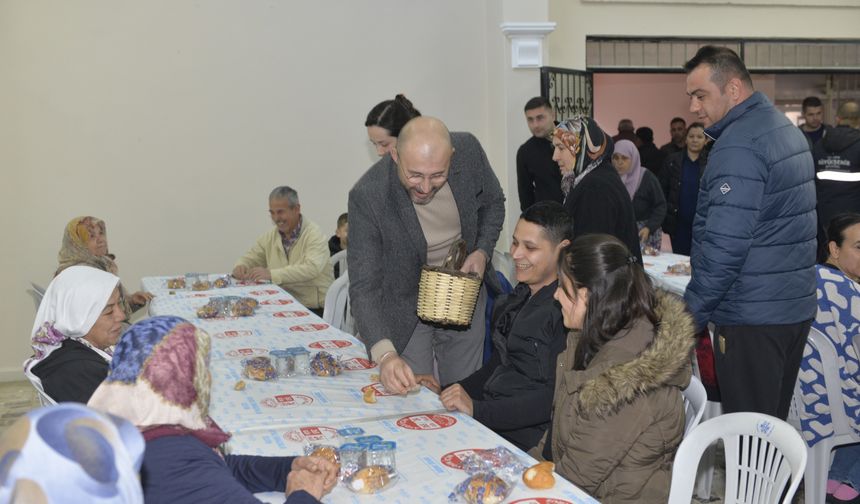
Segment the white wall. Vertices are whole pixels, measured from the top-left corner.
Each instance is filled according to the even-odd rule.
[[[637,36],[724,37],[835,38],[858,38],[860,22],[860,3],[851,0],[852,7],[815,7],[775,5],[767,6],[730,5],[724,1],[720,6],[711,1],[692,4],[643,3],[609,3],[578,0],[550,0],[550,20],[558,23],[557,29],[548,37],[552,65],[566,68],[585,69],[585,36]],[[760,3],[775,3],[768,0],[760,0]]]
[[[73,216],[87,214],[106,219],[111,250],[117,255],[121,276],[128,287],[137,289],[141,276],[192,271],[225,271],[269,224],[266,195],[274,185],[289,184],[299,191],[304,214],[332,233],[352,183],[377,159],[366,138],[363,122],[371,106],[404,92],[424,114],[440,116],[454,130],[469,130],[488,144],[488,97],[487,40],[499,38],[485,11],[492,2],[385,0],[296,2],[215,0],[50,2],[39,0],[0,0],[0,164],[3,176],[0,212],[4,234],[0,271],[4,300],[0,305],[0,329],[4,351],[0,356],[0,378],[21,379],[20,364],[30,353],[29,336],[35,309],[23,292],[31,280],[47,285],[53,273],[64,224]],[[487,151],[492,163],[506,156],[504,144]],[[496,167],[503,185],[508,178],[505,163]]]

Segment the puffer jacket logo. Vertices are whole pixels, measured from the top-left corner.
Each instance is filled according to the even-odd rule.
[[[721,185],[719,189],[722,194],[725,195],[731,190],[731,186],[727,183],[725,183]]]

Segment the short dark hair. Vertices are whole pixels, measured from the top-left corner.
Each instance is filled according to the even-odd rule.
[[[683,67],[686,73],[689,74],[701,65],[708,65],[712,70],[711,81],[723,90],[731,78],[739,78],[749,89],[753,89],[753,85],[751,77],[743,62],[737,54],[732,50],[726,47],[707,45],[700,48],[694,57],[687,62]]]
[[[376,126],[381,127],[389,132],[391,136],[398,137],[403,126],[410,120],[421,115],[421,114],[403,94],[399,94],[392,100],[386,100],[373,107],[366,117],[365,127]]]
[[[618,132],[625,131],[634,131],[634,125],[632,120],[628,118],[624,118],[619,121],[618,126]]]
[[[670,122],[670,127],[672,124],[679,123],[677,122],[683,123],[686,127],[686,121],[684,118],[680,117],[673,117]]]
[[[827,238],[827,242],[834,241],[840,248],[845,238],[844,233],[845,229],[856,224],[860,224],[860,214],[854,213],[842,213],[833,217],[830,221],[826,230]]]
[[[636,129],[635,134],[639,139],[646,143],[653,143],[654,137],[653,130],[649,127],[641,127]]]
[[[555,245],[566,239],[573,240],[573,228],[572,219],[570,215],[558,201],[546,200],[537,202],[526,209],[520,214],[520,219],[537,225],[543,228],[548,239]]]
[[[689,133],[691,129],[695,128],[699,128],[703,130],[704,132],[705,128],[705,127],[703,123],[698,121],[692,123],[687,126],[686,132]]]
[[[570,246],[563,249],[559,257],[559,283],[568,298],[576,295],[568,291],[563,279],[567,279],[575,289],[585,287],[590,292],[579,343],[574,352],[573,369],[584,370],[605,343],[617,337],[622,330],[629,327],[638,319],[644,317],[657,326],[660,321],[656,313],[657,299],[655,292],[641,265],[635,261],[627,247],[615,237],[604,234],[589,234],[578,237]]]
[[[813,107],[823,107],[823,103],[818,97],[814,96],[810,96],[805,98],[802,102],[802,112],[805,112],[808,108]]]
[[[337,222],[337,228],[339,228],[348,223],[348,213],[343,213],[338,217]]]
[[[539,108],[544,107],[552,110],[552,106],[550,102],[547,98],[541,96],[537,96],[528,100],[525,105],[524,112],[525,112]]]

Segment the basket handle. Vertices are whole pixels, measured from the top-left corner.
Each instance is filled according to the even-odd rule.
[[[466,244],[463,239],[459,239],[451,244],[449,251],[442,265],[442,268],[450,270],[459,271],[462,267],[465,261],[467,255],[466,252]]]

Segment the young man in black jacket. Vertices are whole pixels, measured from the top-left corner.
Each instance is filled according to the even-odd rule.
[[[571,218],[560,203],[543,200],[523,211],[514,231],[511,249],[518,283],[513,292],[497,300],[492,319],[494,351],[489,361],[475,373],[444,389],[439,396],[442,403],[449,411],[459,411],[471,416],[524,450],[535,447],[550,424],[555,378],[556,357],[566,347],[566,334],[560,309],[553,297],[557,284],[557,263],[559,251],[570,243],[572,236]]]

